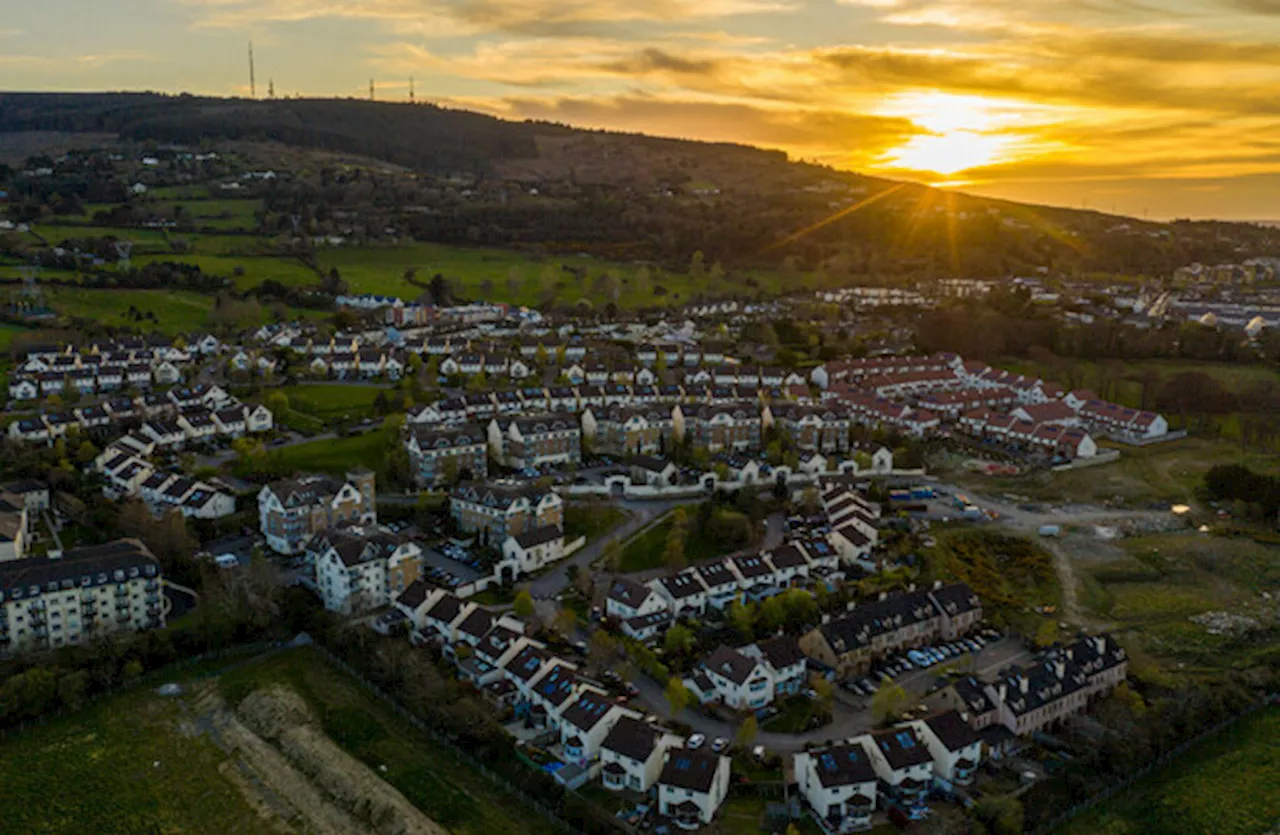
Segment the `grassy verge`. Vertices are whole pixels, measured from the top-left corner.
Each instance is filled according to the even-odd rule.
[[[372,406],[380,393],[389,396],[388,389],[371,386],[324,384],[291,386],[278,389],[289,398],[289,404],[292,410],[324,420],[335,419],[358,419],[373,416]]]
[[[1117,835],[1171,833],[1182,835],[1248,835],[1269,831],[1280,818],[1280,708],[1274,707],[1241,721],[1227,731],[1200,744],[1183,757],[1143,779],[1127,793],[1076,819],[1062,831],[1068,835]]]
[[[377,430],[343,438],[327,439],[286,447],[271,453],[272,461],[278,461],[284,469],[317,472],[325,472],[340,475],[356,467],[362,466],[376,471],[384,464],[387,439],[384,431]]]
[[[304,649],[279,655],[265,662],[238,669],[222,677],[220,687],[229,704],[235,704],[255,688],[275,683],[285,683],[306,700],[321,722],[322,729],[340,746],[376,771],[419,809],[456,835],[493,835],[551,832],[550,826],[466,765],[458,761],[361,690],[353,681],[325,664],[316,651]]]

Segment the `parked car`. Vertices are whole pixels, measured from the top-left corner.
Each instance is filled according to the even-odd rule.
[[[724,738],[716,738],[712,744],[712,751],[716,753],[721,753],[728,749],[730,743],[728,739]]]
[[[686,747],[690,749],[698,749],[705,743],[706,739],[705,735],[696,733],[690,736],[689,736],[686,742]]]

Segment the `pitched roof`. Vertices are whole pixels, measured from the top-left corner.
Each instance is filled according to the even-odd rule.
[[[756,660],[747,656],[735,649],[721,645],[704,661],[704,666],[707,670],[727,679],[735,684],[740,685],[746,682],[758,665]]]
[[[864,784],[874,782],[876,777],[869,755],[860,741],[813,750],[808,753],[820,784],[825,788]]]
[[[926,746],[910,727],[899,727],[872,733],[870,737],[892,769],[897,770],[933,761]]]
[[[720,762],[720,756],[707,752],[682,748],[670,751],[659,780],[661,784],[687,789],[701,793],[709,792],[713,784]]]
[[[957,711],[951,710],[926,717],[923,721],[943,745],[952,753],[957,752],[980,741],[976,731],[962,719]]]

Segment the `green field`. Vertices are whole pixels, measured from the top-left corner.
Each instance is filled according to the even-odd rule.
[[[214,305],[214,297],[186,291],[150,290],[103,290],[57,287],[51,287],[46,290],[51,306],[62,315],[93,320],[103,324],[153,330],[170,335],[188,332],[206,327]],[[148,321],[134,321],[126,315],[131,306],[143,313],[154,312],[158,321],[154,325]]]
[[[343,748],[376,771],[424,813],[456,835],[495,835],[550,832],[550,826],[466,765],[459,762],[383,706],[373,701],[350,680],[324,663],[314,651],[304,649],[281,654],[265,662],[248,666],[222,676],[219,685],[229,704],[235,704],[255,688],[273,683],[285,683],[303,697],[319,718],[324,731]]]
[[[291,410],[325,420],[336,419],[362,419],[373,415],[372,407],[379,394],[389,397],[393,394],[389,388],[362,385],[316,384],[283,387],[276,390],[288,396]]]
[[[1269,605],[1262,595],[1280,592],[1280,549],[1245,537],[1230,538],[1191,533],[1135,537],[1122,541],[1122,554],[1090,563],[1088,569],[1079,573],[1081,602],[1093,618],[1122,636],[1135,657],[1134,675],[1160,682],[1171,676],[1218,677],[1229,671],[1280,664],[1280,648],[1269,641],[1265,630],[1243,635],[1213,634],[1189,618],[1215,610],[1253,617],[1265,624]]]
[[[334,439],[325,439],[287,447],[270,453],[270,459],[287,470],[311,472],[326,472],[339,475],[360,466],[377,471],[385,464],[386,435],[381,429],[362,434]]]
[[[1149,775],[1128,791],[1071,822],[1062,832],[1073,835],[1257,835],[1273,830],[1280,818],[1280,708],[1273,707],[1241,721],[1228,730],[1196,746],[1187,755]]]
[[[54,835],[58,833],[242,833],[250,835],[264,831],[263,823],[235,786],[221,774],[227,757],[208,737],[183,734],[177,728],[183,714],[176,700],[160,698],[144,688],[110,699],[91,708],[28,730],[0,744],[0,793],[4,798],[0,831],[30,835]]]
[[[16,325],[5,323],[0,323],[0,352],[8,352],[14,338],[19,335],[34,332],[30,329]]]
[[[233,282],[238,289],[243,290],[257,286],[268,280],[274,280],[286,286],[307,286],[319,284],[319,278],[316,273],[295,259],[263,255],[151,254],[134,257],[133,262],[136,267],[155,262],[177,262],[198,266],[204,273],[226,277]]]
[[[1106,444],[1120,449],[1120,460],[1111,463],[1058,473],[1042,473],[1029,477],[991,478],[959,473],[957,479],[973,489],[993,493],[1009,493],[1046,501],[1076,501],[1133,505],[1151,502],[1176,503],[1193,503],[1205,473],[1215,465],[1242,463],[1262,472],[1280,471],[1280,455],[1244,452],[1234,442],[1188,437],[1180,440],[1143,447]]]
[[[255,213],[263,207],[262,200],[242,199],[220,199],[218,200],[176,200],[171,203],[166,203],[166,207],[182,207],[193,225],[201,227],[207,226],[218,229],[239,229],[252,230],[257,227]]]

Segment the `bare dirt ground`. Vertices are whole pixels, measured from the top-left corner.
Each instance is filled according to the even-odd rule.
[[[283,686],[252,692],[234,711],[225,704],[212,683],[205,684],[194,700],[195,720],[188,725],[188,732],[210,734],[216,743],[233,757],[223,770],[273,831],[315,833],[322,835],[448,835],[446,830],[425,816],[402,795],[363,764],[349,755],[324,734],[303,699]]]

